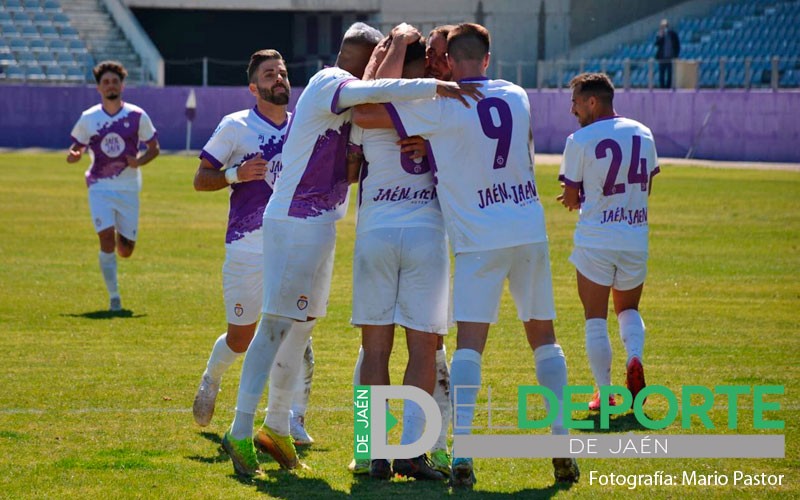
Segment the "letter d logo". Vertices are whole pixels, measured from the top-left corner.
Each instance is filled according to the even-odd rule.
[[[378,385],[370,386],[371,432],[371,459],[403,459],[414,458],[427,452],[435,444],[441,430],[441,414],[434,398],[421,389],[413,386],[405,386]],[[387,445],[386,412],[386,402],[390,399],[400,399],[409,400],[417,404],[423,412],[425,419],[425,428],[422,435],[416,442],[403,445]]]

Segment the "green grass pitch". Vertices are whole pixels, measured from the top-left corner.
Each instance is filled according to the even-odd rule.
[[[300,454],[312,469],[294,474],[281,471],[269,457],[263,457],[267,478],[253,481],[238,480],[218,443],[232,419],[241,361],[226,374],[212,425],[202,430],[192,422],[191,403],[213,341],[225,328],[221,283],[227,201],[226,193],[197,193],[191,188],[196,158],[164,155],[144,168],[139,240],[133,258],[120,262],[120,284],[126,316],[108,317],[107,297],[97,265],[97,241],[89,218],[83,174],[87,161],[67,166],[61,153],[0,155],[0,498],[239,498],[448,497],[445,485],[397,481],[382,483],[354,479],[345,469],[352,452],[352,370],[360,335],[349,324],[354,211],[340,225],[329,314],[313,332],[317,366],[307,425],[318,444]],[[664,166],[656,179],[650,208],[651,258],[641,311],[647,325],[645,363],[648,382],[679,390],[682,385],[784,385],[780,411],[767,416],[785,421],[786,441],[786,459],[581,459],[582,481],[570,489],[554,488],[549,459],[476,459],[476,497],[545,496],[593,498],[600,494],[676,497],[800,497],[800,446],[798,442],[800,373],[800,174],[787,172]],[[576,216],[557,204],[557,166],[538,166],[537,179],[547,216],[557,313],[556,332],[567,356],[570,384],[592,384],[584,348],[583,318],[575,286],[574,270],[567,260]],[[492,385],[496,424],[515,424],[516,385],[536,383],[532,359],[509,296],[504,296],[500,322],[493,327],[484,360],[484,387]],[[646,474],[661,470],[671,474],[694,470],[701,474],[765,473],[784,474],[783,487],[641,487],[634,489],[588,483],[591,470],[604,474]],[[697,421],[685,432],[677,422],[658,434],[759,433],[753,429],[752,397],[740,402],[739,430],[727,430],[727,399],[719,397],[710,415],[717,429],[705,430]],[[623,351],[615,319],[608,320],[614,354],[613,382],[624,385]],[[399,330],[392,362],[392,381],[399,383],[405,362],[405,345]],[[652,418],[665,415],[664,399],[652,398],[645,409]],[[621,418],[615,429],[647,433]],[[450,356],[455,346],[454,331],[446,340]]]

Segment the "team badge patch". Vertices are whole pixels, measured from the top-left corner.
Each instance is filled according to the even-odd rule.
[[[302,295],[301,295],[298,300],[297,302],[297,306],[299,310],[304,310],[307,308],[308,304],[308,300],[306,296]]]
[[[237,317],[241,317],[243,313],[243,308],[241,304],[237,303],[234,308],[234,312]]]

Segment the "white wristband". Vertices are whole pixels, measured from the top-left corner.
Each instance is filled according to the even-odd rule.
[[[227,183],[230,184],[239,183],[238,174],[238,167],[234,167],[225,170],[225,178]]]

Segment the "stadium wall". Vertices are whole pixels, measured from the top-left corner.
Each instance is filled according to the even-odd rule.
[[[683,157],[693,145],[695,158],[720,160],[800,162],[800,125],[795,112],[800,108],[800,91],[693,90],[665,91],[634,90],[616,92],[615,107],[619,114],[641,121],[653,130],[661,157]],[[69,146],[69,133],[81,112],[99,101],[95,87],[4,85],[0,97],[0,147],[17,148],[35,147],[65,149]],[[137,87],[125,89],[126,100],[143,107],[154,121],[163,148],[169,150],[185,149],[186,133],[185,102],[191,87]],[[577,129],[577,121],[569,112],[571,93],[567,90],[528,90],[532,107],[534,136],[537,151],[543,153],[560,153],[568,135]],[[201,149],[223,115],[253,106],[253,99],[245,87],[196,87],[197,113],[193,123],[191,149]],[[294,88],[290,107],[294,105],[302,89]]]

